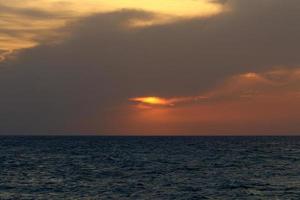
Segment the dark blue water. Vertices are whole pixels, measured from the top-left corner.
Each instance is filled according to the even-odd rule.
[[[0,199],[154,199],[257,199],[300,199],[300,137],[0,137]]]

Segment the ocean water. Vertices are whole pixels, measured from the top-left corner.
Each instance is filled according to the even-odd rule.
[[[210,199],[217,200],[236,199],[240,200],[247,199],[291,199],[300,200],[300,137],[53,137],[14,137],[0,137],[0,199],[122,199]]]

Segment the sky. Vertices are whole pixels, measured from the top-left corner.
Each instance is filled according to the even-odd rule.
[[[0,0],[0,134],[52,134],[145,135],[295,135],[300,134],[300,48],[299,42],[300,28],[300,0],[108,0],[5,0]]]

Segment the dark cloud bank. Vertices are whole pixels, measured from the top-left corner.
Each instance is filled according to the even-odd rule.
[[[0,104],[1,115],[0,122],[0,132],[4,134],[15,133],[55,133],[66,132],[65,127],[74,120],[79,118],[86,119],[97,114],[98,122],[94,127],[89,127],[100,133],[105,131],[102,127],[103,119],[115,106],[126,103],[128,97],[150,95],[177,96],[198,94],[214,86],[230,75],[252,71],[264,71],[277,66],[290,67],[300,66],[299,45],[300,25],[300,1],[296,0],[229,0],[224,3],[230,10],[226,12],[210,18],[189,20],[167,25],[155,26],[139,29],[128,29],[123,25],[127,20],[133,18],[151,18],[151,14],[138,11],[127,10],[106,14],[94,15],[70,24],[60,32],[71,34],[65,41],[55,45],[46,43],[35,48],[19,52],[11,60],[1,63],[0,86],[1,95]],[[81,132],[79,129],[73,132]],[[118,125],[110,122],[114,126]]]

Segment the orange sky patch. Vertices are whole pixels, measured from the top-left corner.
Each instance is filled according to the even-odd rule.
[[[172,101],[178,103],[171,107],[146,107],[149,109],[142,109],[138,106],[130,106],[127,110],[127,117],[122,119],[124,123],[123,126],[124,131],[136,134],[144,133],[153,135],[158,134],[236,134],[246,133],[245,134],[257,133],[266,134],[272,133],[277,134],[287,132],[292,132],[298,129],[300,125],[296,128],[293,121],[300,120],[300,99],[299,90],[300,76],[298,76],[299,69],[283,70],[274,70],[261,73],[248,73],[234,76],[225,81],[225,84],[212,90],[206,94],[200,96],[176,98],[171,99],[149,97],[130,99],[141,103],[153,105],[169,105]],[[294,90],[297,83],[298,90]],[[180,104],[180,100],[184,101],[184,104]],[[204,96],[207,98],[199,98]]]

